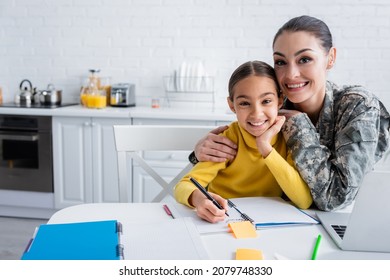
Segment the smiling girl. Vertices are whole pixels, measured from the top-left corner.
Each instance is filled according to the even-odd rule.
[[[282,106],[283,101],[273,68],[264,62],[252,61],[243,64],[234,71],[229,81],[229,94],[227,101],[230,108],[236,115],[237,121],[232,123],[223,134],[237,145],[237,156],[232,160],[226,160],[220,163],[204,162],[196,164],[193,168],[175,187],[175,197],[178,202],[197,209],[198,216],[210,222],[215,222],[223,220],[225,216],[225,210],[220,210],[197,189],[190,180],[190,176],[194,178],[203,186],[208,186],[209,193],[227,210],[227,203],[225,199],[239,197],[259,196],[280,197],[285,194],[296,206],[305,209],[311,205],[312,199],[308,187],[295,168],[292,159],[280,130],[286,118],[278,115],[278,110]]]

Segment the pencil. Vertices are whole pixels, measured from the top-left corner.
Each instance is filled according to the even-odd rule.
[[[172,217],[174,219],[175,219],[174,215],[172,213],[169,208],[165,203],[163,206],[163,207],[165,211],[167,214],[168,215]]]
[[[318,249],[322,238],[321,234],[319,234],[316,241],[313,251],[311,259],[314,260],[316,260]]]

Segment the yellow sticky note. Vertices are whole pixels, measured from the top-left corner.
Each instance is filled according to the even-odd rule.
[[[248,221],[243,221],[241,222],[237,222],[229,223],[228,225],[231,230],[233,234],[237,239],[242,238],[253,238],[257,237],[257,235],[255,227]]]
[[[251,249],[241,248],[236,250],[236,260],[263,260],[263,256],[262,251],[254,249]]]

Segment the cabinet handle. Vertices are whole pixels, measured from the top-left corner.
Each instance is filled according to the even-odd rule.
[[[84,126],[96,126],[96,123],[92,122],[91,123],[89,122],[84,122]]]
[[[35,133],[18,133],[16,132],[12,133],[0,132],[0,140],[6,140],[25,141],[29,141],[31,142],[36,141],[39,139],[39,135]]]

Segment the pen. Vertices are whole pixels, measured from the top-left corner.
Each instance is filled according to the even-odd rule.
[[[311,259],[314,260],[316,259],[317,253],[321,240],[322,236],[319,234],[318,236],[313,250],[312,257]]]
[[[173,215],[168,206],[164,204],[163,207],[164,209],[167,214],[168,215],[172,217],[174,219],[175,219],[174,215]]]
[[[191,182],[206,196],[206,198],[213,202],[213,203],[218,209],[223,210],[225,209],[208,193],[206,189],[197,182],[194,178],[190,177]],[[229,216],[227,212],[224,213],[226,214],[224,215]]]

